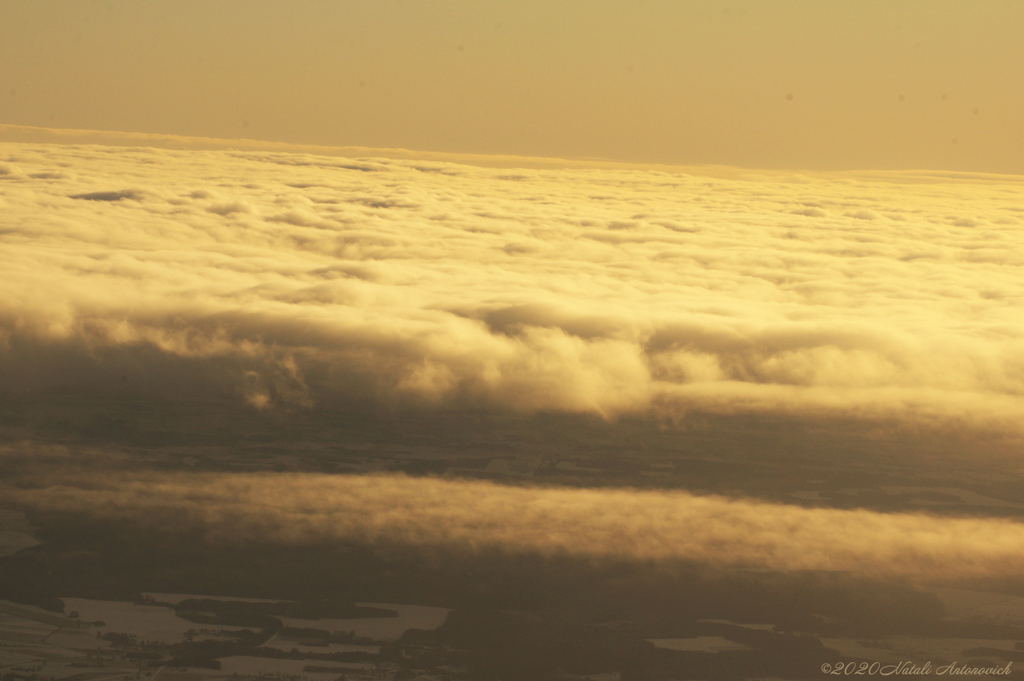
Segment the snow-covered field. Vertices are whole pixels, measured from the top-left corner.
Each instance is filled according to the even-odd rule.
[[[185,631],[202,626],[176,616],[173,610],[165,607],[141,605],[125,602],[83,599],[79,598],[64,598],[67,612],[77,611],[83,621],[90,622],[102,621],[105,625],[94,628],[98,633],[114,632],[135,635],[140,642],[144,640],[171,643],[183,640]],[[245,628],[216,625],[218,629],[241,630]]]

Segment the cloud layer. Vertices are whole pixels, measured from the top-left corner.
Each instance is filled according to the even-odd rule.
[[[39,509],[85,512],[95,517],[150,523],[160,532],[201,530],[213,542],[279,542],[305,544],[357,541],[373,545],[466,551],[490,551],[649,561],[696,561],[717,566],[787,570],[846,570],[919,579],[1015,575],[1024,557],[1024,524],[1000,519],[949,519],[917,514],[885,514],[862,510],[813,509],[676,492],[518,488],[478,482],[384,476],[336,476],[301,474],[107,474],[74,476],[38,489],[5,491],[6,498]]]
[[[555,409],[608,415],[689,410],[850,415],[925,423],[958,423],[1017,434],[1024,431],[1024,245],[1020,177],[908,173],[807,176],[734,172],[716,177],[642,169],[582,168],[512,170],[406,159],[344,158],[261,151],[173,150],[75,145],[2,144],[0,148],[0,380],[6,392],[67,386],[163,393],[212,390],[233,393],[257,408],[319,404],[342,398],[430,406],[480,405],[517,410]]]

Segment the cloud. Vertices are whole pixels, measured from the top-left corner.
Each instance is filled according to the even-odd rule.
[[[119,191],[105,191],[93,192],[71,196],[73,198],[96,201],[119,201],[123,199],[135,199],[139,198],[138,193],[131,190],[123,190]],[[40,173],[34,174],[33,177],[48,179],[60,178],[61,176],[55,173],[45,173]]]
[[[295,151],[197,150],[7,143],[0,146],[0,387],[7,394],[63,386],[118,391],[117,376],[131,373],[133,390],[185,395],[215,391],[262,409],[316,405],[339,399],[447,407],[471,406],[525,411],[550,409],[601,414],[672,414],[692,410],[763,413],[812,418],[834,414],[1024,434],[1024,247],[1018,234],[1020,177],[877,173],[790,176],[736,171],[711,175],[625,167],[531,167],[515,171],[432,160],[327,156]]]
[[[851,570],[876,575],[936,579],[1017,574],[1024,555],[1024,524],[1001,519],[950,519],[918,514],[886,514],[862,510],[815,509],[676,492],[523,488],[476,482],[394,476],[336,476],[301,474],[137,474],[109,473],[56,476],[45,485],[24,490],[6,488],[7,499],[41,510],[83,512],[93,517],[152,524],[158,532],[201,531],[209,542],[261,542],[309,544],[351,541],[420,549],[443,548],[470,552],[489,551],[646,561],[696,561],[722,567],[766,568],[780,570]]]

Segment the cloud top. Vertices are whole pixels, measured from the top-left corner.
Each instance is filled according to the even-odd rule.
[[[65,385],[119,390],[121,377],[137,391],[214,390],[230,393],[258,408],[320,404],[339,398],[431,406],[484,406],[525,411],[550,409],[603,414],[753,411],[794,415],[842,414],[929,424],[962,424],[1020,435],[1024,428],[1024,249],[1020,178],[898,173],[816,176],[738,173],[728,178],[628,168],[488,168],[429,160],[344,157],[261,151],[190,150],[11,143],[0,145],[0,366],[7,392]]]

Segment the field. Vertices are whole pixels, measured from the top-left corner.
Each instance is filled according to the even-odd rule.
[[[0,673],[29,673],[60,679],[87,673],[93,678],[127,678],[145,667],[145,656],[133,656],[132,651],[143,651],[192,639],[185,633],[203,626],[177,617],[168,607],[78,598],[65,598],[66,610],[79,616],[74,618],[7,601],[0,601]],[[368,663],[327,661],[312,659],[278,659],[238,655],[222,656],[220,670],[180,665],[149,667],[158,681],[180,681],[195,677],[216,679],[276,675],[319,681],[336,680],[340,671],[322,672],[303,671],[309,666],[342,670],[352,679],[363,678],[360,674],[381,665]],[[362,604],[399,611],[399,617],[325,620],[286,618],[286,626],[353,631],[359,636],[385,640],[396,640],[409,628],[434,629],[444,622],[449,609],[382,603]],[[375,656],[380,653],[380,646],[338,643],[323,645],[305,645],[290,637],[274,636],[265,644],[269,647],[309,654],[356,653]],[[101,638],[104,634],[125,634],[133,638],[130,645]],[[146,594],[152,596],[168,596],[167,603],[197,597],[190,594]],[[198,636],[197,640],[231,640],[226,635]],[[216,630],[226,632],[243,630],[239,627],[217,625]],[[257,603],[262,599],[246,599]]]

